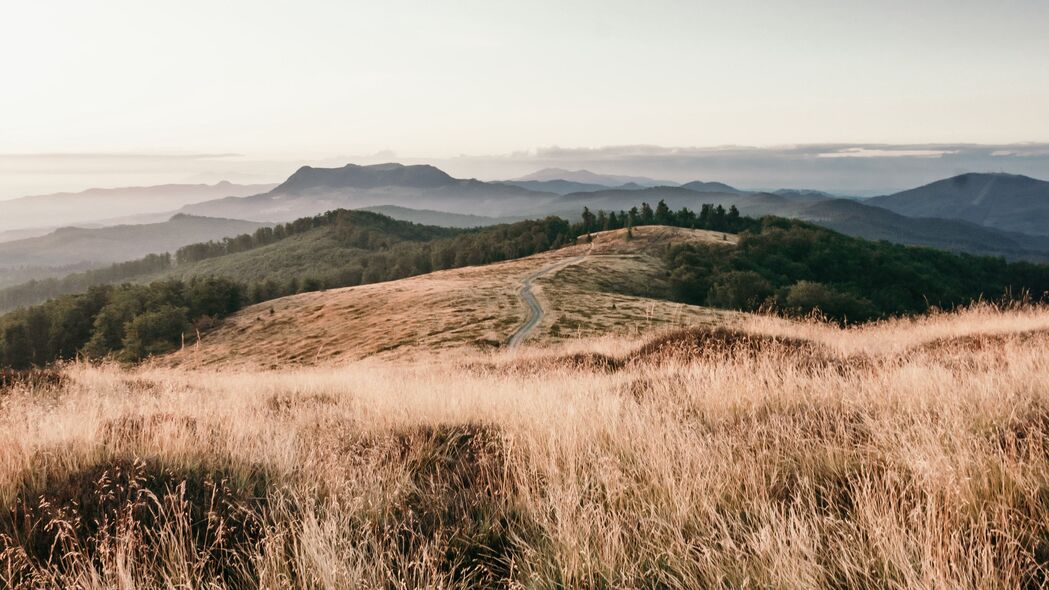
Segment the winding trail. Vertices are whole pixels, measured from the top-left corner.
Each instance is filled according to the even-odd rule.
[[[567,258],[545,266],[529,274],[523,279],[519,294],[521,298],[529,308],[529,317],[510,337],[508,341],[508,348],[517,348],[529,334],[543,319],[545,312],[532,291],[536,279],[555,273],[566,267],[583,260],[589,254],[589,250],[586,254]]]

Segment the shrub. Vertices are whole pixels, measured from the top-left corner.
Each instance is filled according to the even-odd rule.
[[[876,315],[875,310],[870,301],[854,295],[838,291],[831,287],[817,282],[801,281],[788,288],[783,301],[784,305],[790,312],[798,314],[807,314],[815,311],[834,318],[861,321],[870,319]]]
[[[709,304],[719,307],[749,311],[754,310],[761,306],[773,292],[772,284],[759,274],[752,271],[731,271],[718,276],[708,292],[707,299]]]

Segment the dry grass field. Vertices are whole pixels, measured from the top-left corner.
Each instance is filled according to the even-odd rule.
[[[1047,585],[1049,541],[1049,311],[1043,308],[977,309],[855,328],[740,317],[734,327],[581,339],[505,352],[461,347],[432,359],[377,358],[271,371],[178,367],[66,367],[63,380],[11,387],[0,394],[0,500],[10,510],[0,516],[0,587],[45,588],[1027,588]]]
[[[368,357],[400,358],[442,354],[454,350],[498,347],[504,345],[514,329],[526,320],[526,309],[517,293],[525,276],[555,261],[587,254],[584,260],[538,281],[536,295],[550,312],[528,342],[545,345],[569,338],[614,334],[638,336],[669,327],[726,323],[737,314],[638,296],[643,291],[666,283],[660,254],[669,243],[691,241],[735,242],[735,235],[660,226],[634,228],[634,239],[628,241],[624,229],[595,233],[592,242],[502,263],[443,271],[391,282],[296,295],[252,306],[232,316],[199,344],[163,362],[184,366],[228,366],[275,368],[343,363]]]

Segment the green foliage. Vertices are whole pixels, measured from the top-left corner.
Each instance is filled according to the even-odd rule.
[[[126,324],[122,358],[132,361],[137,361],[152,355],[163,354],[175,350],[178,344],[184,340],[189,324],[187,308],[163,305],[155,309],[143,312]]]
[[[726,211],[723,207],[704,204],[699,215],[685,207],[676,212],[670,210],[664,201],[660,200],[654,210],[649,204],[643,202],[639,210],[636,206],[629,211],[611,212],[598,211],[596,216],[584,207],[581,222],[572,225],[572,233],[577,236],[600,230],[628,229],[628,239],[633,237],[632,227],[643,225],[664,225],[736,233],[760,228],[760,221],[750,218],[742,217],[734,204]]]
[[[807,281],[799,281],[787,289],[783,298],[784,307],[797,316],[817,312],[833,318],[851,318],[857,320],[862,320],[875,317],[877,312],[872,303],[866,299],[851,293],[844,293],[822,283]]]
[[[747,270],[734,270],[718,274],[710,287],[706,298],[709,305],[719,307],[750,311],[758,309],[774,291],[771,283],[758,273]]]
[[[91,287],[128,281],[143,281],[166,277],[187,279],[196,276],[219,274],[242,280],[249,280],[270,274],[272,269],[262,268],[262,275],[249,277],[250,272],[220,272],[226,265],[221,259],[271,247],[261,258],[272,258],[272,251],[281,249],[278,243],[291,245],[288,250],[295,250],[295,245],[304,247],[294,253],[299,259],[288,261],[290,266],[314,273],[321,271],[320,266],[336,265],[359,250],[373,251],[389,248],[402,241],[426,241],[454,236],[463,231],[398,221],[382,215],[365,211],[334,210],[317,216],[303,218],[273,227],[263,227],[250,234],[184,246],[172,254],[152,254],[136,260],[114,264],[108,267],[71,274],[59,279],[34,280],[0,290],[0,313],[64,295],[83,292]],[[325,239],[321,247],[307,234],[322,234]]]
[[[172,350],[189,338],[195,337],[191,324],[210,318],[221,317],[240,308],[243,302],[241,285],[226,279],[205,278],[188,281],[160,281],[147,285],[128,285],[96,287],[83,294],[65,296],[37,306],[20,310],[0,317],[0,366],[22,369],[74,358],[79,354],[93,359],[112,356],[131,361]]]
[[[672,292],[677,299],[691,303],[739,309],[754,309],[754,302],[764,294],[781,309],[797,315],[817,311],[837,320],[863,321],[893,315],[922,313],[933,307],[950,308],[984,298],[991,299],[1029,297],[1042,300],[1049,289],[1049,267],[1022,262],[1008,263],[1001,259],[966,255],[853,238],[803,222],[769,217],[742,233],[736,248],[715,244],[693,244],[673,246],[667,253]],[[698,221],[720,217],[716,209],[704,209]],[[741,217],[736,223],[753,226],[750,221]],[[725,212],[726,222],[734,216]]]
[[[59,296],[86,291],[90,287],[133,279],[140,276],[159,273],[172,268],[172,258],[169,253],[148,255],[140,259],[114,264],[107,267],[70,274],[64,277],[30,281],[22,284],[0,289],[0,311],[11,310],[24,305],[30,305]]]

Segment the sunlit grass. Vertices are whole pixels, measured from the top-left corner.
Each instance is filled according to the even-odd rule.
[[[517,352],[463,353],[407,364],[366,360],[346,367],[234,372],[71,366],[65,383],[0,393],[0,478],[3,585],[31,587],[428,587],[624,588],[785,587],[1013,588],[1043,586],[1049,551],[1049,310],[976,308],[958,313],[851,328],[759,318],[749,320],[747,332],[812,341],[822,357],[758,339],[691,356],[665,349],[640,355],[637,341],[606,339]],[[595,351],[615,360],[614,366],[593,367],[564,358]]]

